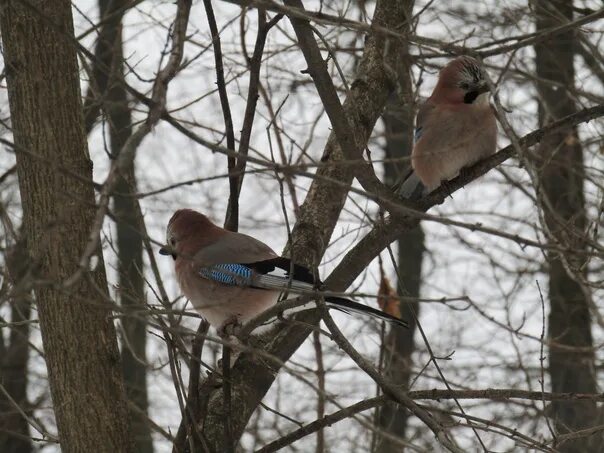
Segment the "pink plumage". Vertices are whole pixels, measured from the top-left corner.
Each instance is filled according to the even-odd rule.
[[[494,153],[496,146],[497,127],[494,113],[488,101],[488,88],[484,71],[477,61],[471,57],[463,56],[451,61],[441,70],[438,81],[431,95],[419,109],[416,122],[416,140],[411,157],[412,166],[416,175],[429,192],[438,187],[442,182],[455,178],[461,170]],[[406,188],[401,189],[401,193],[404,197],[415,189],[414,184],[405,182]]]
[[[253,262],[267,260],[278,256],[270,247],[249,236],[228,231],[213,224],[205,215],[189,209],[182,209],[175,212],[168,224],[168,243],[174,252],[176,275],[180,288],[196,309],[213,326],[220,330],[228,323],[233,322],[243,324],[276,303],[279,296],[278,292],[252,288],[225,285],[199,276],[199,268],[219,264]]]
[[[216,328],[220,334],[226,334],[226,327],[242,325],[277,303],[283,294],[316,294],[321,288],[321,283],[308,269],[293,263],[287,258],[280,257],[267,245],[251,236],[226,230],[213,224],[205,215],[189,209],[182,209],[175,212],[167,226],[167,245],[160,250],[161,254],[170,255],[174,258],[176,275],[181,290],[191,302],[196,310]],[[373,308],[340,297],[328,296],[324,300],[329,306],[348,312],[355,312],[383,319],[404,326],[405,322]]]

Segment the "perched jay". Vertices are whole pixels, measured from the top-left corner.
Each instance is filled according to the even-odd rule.
[[[488,87],[486,83],[484,70],[475,59],[467,56],[461,56],[451,61],[441,70],[437,84],[429,98],[419,109],[416,120],[415,143],[411,157],[412,166],[414,171],[401,186],[399,193],[403,198],[415,198],[426,194],[437,188],[440,184],[456,177],[463,168],[470,166],[495,152],[497,127],[494,113],[488,101]],[[420,181],[425,188],[417,188]]]
[[[242,325],[278,302],[282,293],[306,293],[319,290],[321,285],[307,268],[292,263],[288,258],[280,257],[267,245],[248,235],[229,231],[215,225],[203,214],[188,209],[181,209],[174,213],[167,226],[167,245],[161,248],[160,254],[171,255],[175,261],[175,268],[178,282],[183,293],[203,317],[223,335],[228,335],[234,328]],[[328,306],[347,312],[356,312],[380,318],[406,327],[406,322],[378,310],[343,298],[326,296],[325,301]]]

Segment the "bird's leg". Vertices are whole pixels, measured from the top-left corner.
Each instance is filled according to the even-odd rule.
[[[466,179],[470,177],[471,176],[471,172],[469,170],[470,167],[462,167],[459,172],[459,177],[462,179]]]
[[[241,332],[242,328],[242,324],[236,316],[232,316],[226,320],[218,330],[218,334],[222,339],[231,343],[230,345],[223,344],[223,348],[230,347],[229,368],[232,367],[241,351],[235,346],[240,343],[237,337]],[[222,367],[222,359],[219,359],[218,364],[218,368]]]
[[[219,336],[223,338],[228,338],[232,336],[236,336],[241,333],[242,325],[238,318],[233,315],[226,320],[218,330]]]
[[[446,180],[443,180],[441,183],[442,188],[443,188],[448,195],[449,197],[453,198],[452,195],[451,186],[450,181]]]

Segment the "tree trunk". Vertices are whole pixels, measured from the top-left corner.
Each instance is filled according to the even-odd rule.
[[[405,43],[397,69],[399,85],[397,94],[388,105],[383,117],[386,136],[386,159],[399,159],[399,161],[385,163],[385,183],[393,185],[410,166],[409,159],[413,145],[414,111],[412,107],[413,91],[411,76],[411,61],[408,57],[408,47]],[[412,363],[411,356],[415,348],[413,337],[416,329],[414,319],[419,313],[419,303],[402,301],[400,305],[401,317],[409,322],[409,329],[392,328],[387,334],[384,343],[384,372],[390,381],[404,388],[408,387]],[[424,234],[420,225],[399,237],[397,258],[398,268],[398,294],[405,297],[419,298],[422,262],[424,247]],[[407,426],[408,410],[394,403],[390,402],[378,409],[377,425],[385,432],[404,439]],[[390,441],[387,437],[377,434],[375,451],[380,453],[401,452],[401,445]],[[414,0],[404,0],[405,16],[399,19],[404,25],[404,31],[409,33],[410,25],[406,19],[411,17]]]
[[[550,245],[560,245],[573,251],[566,253],[548,251],[550,311],[548,321],[548,337],[551,342],[549,354],[549,368],[553,392],[573,392],[588,393],[597,392],[595,375],[588,288],[580,283],[585,274],[585,238],[586,218],[583,188],[584,172],[582,150],[576,127],[548,136],[539,146],[536,164],[539,177],[539,195]],[[536,46],[537,87],[540,101],[539,118],[541,126],[577,111],[571,93],[575,85],[573,62],[576,43],[574,30],[554,36]],[[555,428],[559,435],[587,428],[597,423],[597,409],[595,401],[556,401],[552,403]],[[572,0],[539,0],[534,2],[536,9],[537,31],[560,25],[572,19]],[[562,452],[593,452],[602,450],[602,439],[600,435],[564,441],[556,447]],[[556,344],[582,348],[586,350],[570,351],[556,346]]]
[[[4,453],[30,453],[33,448],[28,423],[14,404],[27,414],[31,413],[26,393],[28,379],[27,366],[29,355],[29,322],[31,312],[29,292],[26,288],[21,289],[19,284],[26,275],[29,262],[27,258],[26,241],[22,239],[6,254],[6,269],[11,285],[12,296],[9,300],[11,308],[11,322],[16,324],[10,328],[7,345],[0,334],[0,385],[4,388],[0,395],[0,451]]]
[[[92,163],[88,155],[79,86],[77,58],[70,1],[53,0],[21,2],[4,0],[1,5],[0,28],[3,40],[9,99],[17,161],[17,168],[30,258],[37,266],[35,292],[53,402],[62,451],[67,452],[93,451],[112,452],[132,451],[129,435],[125,396],[115,330],[111,317],[111,305],[107,297],[107,286],[104,264],[100,248],[90,271],[86,270],[71,286],[63,283],[78,270],[81,256],[89,239],[95,215],[95,203],[92,182]]]
[[[143,245],[138,226],[141,219],[137,218],[138,209],[136,200],[131,195],[137,191],[134,160],[119,175],[114,198],[114,212],[116,217],[119,285],[119,295],[124,314],[123,318],[122,367],[128,400],[138,409],[130,409],[130,420],[136,451],[142,453],[151,453],[153,449],[150,426],[147,419],[148,402],[147,383],[145,297],[143,273]],[[116,158],[128,138],[132,134],[131,113],[123,80],[124,72],[122,21],[126,8],[126,0],[99,0],[100,16],[104,21],[97,41],[93,66],[93,79],[86,99],[85,120],[87,130],[91,129],[100,109],[105,112],[108,125],[112,158]]]
[[[345,202],[348,191],[346,185],[352,183],[353,171],[350,165],[342,165],[344,155],[333,132],[327,141],[322,158],[323,165],[319,168],[300,211],[298,219],[292,231],[290,246],[284,251],[298,262],[312,266],[317,265],[325,250]],[[389,39],[380,34],[369,34],[366,40],[364,53],[356,79],[352,84],[343,107],[353,130],[357,133],[359,147],[365,147],[376,122],[379,118],[389,96],[395,87],[395,81],[389,70],[399,58],[401,41],[397,39]],[[238,359],[232,371],[231,379],[232,409],[232,427],[236,439],[240,438],[251,415],[273,383],[279,369],[278,365],[243,353]],[[206,408],[198,425],[203,426],[203,434],[208,444],[216,451],[223,451],[224,416],[222,411],[223,397],[222,389],[212,389],[204,396]],[[295,324],[288,324],[274,330],[269,342],[264,347],[266,353],[286,362],[312,331],[308,327]],[[401,6],[399,0],[377,0],[372,23],[388,28],[394,28],[400,24]],[[318,312],[300,313],[297,319],[305,323],[317,323],[319,318]],[[332,288],[337,291],[346,288]],[[337,181],[344,185],[332,183]]]

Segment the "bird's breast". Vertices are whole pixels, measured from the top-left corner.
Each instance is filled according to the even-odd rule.
[[[496,122],[490,105],[474,104],[460,104],[458,105],[448,105],[435,107],[431,112],[430,117],[424,127],[425,131],[413,150],[412,163],[416,172],[426,187],[430,190],[434,189],[444,180],[449,180],[457,176],[462,168],[469,166],[494,152],[496,144]]]
[[[220,328],[226,322],[235,319],[244,324],[273,305],[278,301],[279,293],[274,291],[227,285],[204,278],[197,274],[193,266],[186,266],[186,269],[177,270],[177,276],[180,287],[186,298],[190,300],[193,306],[213,327]]]

